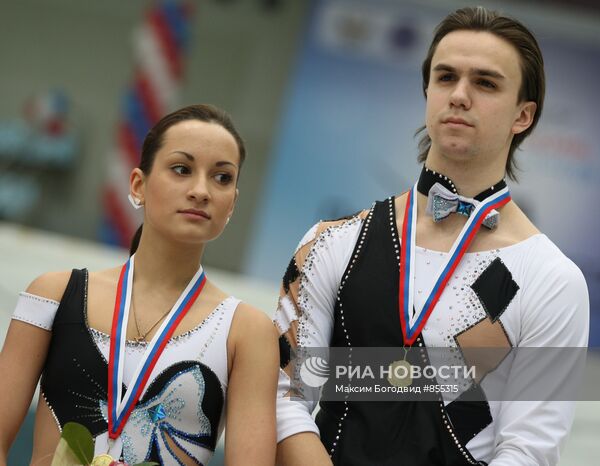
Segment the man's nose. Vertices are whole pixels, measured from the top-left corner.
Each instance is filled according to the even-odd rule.
[[[450,97],[450,103],[449,101],[451,107],[460,107],[467,110],[471,107],[470,90],[468,80],[464,79],[459,79],[456,83],[452,90]]]

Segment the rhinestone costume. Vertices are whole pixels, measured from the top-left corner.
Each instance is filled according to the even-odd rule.
[[[197,464],[208,464],[224,426],[224,409],[228,381],[226,343],[230,325],[239,300],[229,296],[213,310],[200,325],[185,333],[171,338],[150,376],[148,389],[137,404],[122,433],[123,447],[122,459],[130,464],[146,461],[155,461],[162,465],[180,465],[180,458],[192,458]],[[52,337],[41,381],[41,393],[53,414],[59,429],[67,422],[72,421],[85,425],[95,436],[107,431],[107,386],[109,335],[87,326],[87,270],[74,270],[60,303],[45,302],[48,309],[54,309],[56,313],[35,311],[44,316],[44,322],[32,322],[29,302],[39,305],[41,298],[23,294],[12,317],[45,328],[52,328]],[[137,364],[144,352],[147,342],[126,341],[124,383],[129,383]],[[174,451],[173,445],[177,446],[179,452]]]
[[[321,401],[315,422],[310,415],[317,403],[288,398],[290,379],[282,369],[280,373],[277,411],[279,441],[296,433],[308,431],[318,433],[335,465],[401,464],[405,466],[487,464],[555,464],[558,460],[560,443],[568,432],[575,404],[568,402],[532,402],[466,401],[459,396],[452,400],[441,399],[437,402]],[[291,350],[298,347],[395,347],[403,345],[398,312],[398,282],[401,244],[396,224],[394,198],[390,198],[354,216],[336,221],[322,222],[311,228],[300,243],[284,277],[279,303],[274,320],[280,332],[281,365],[284,370],[289,363]],[[545,235],[539,234],[511,246],[489,251],[465,254],[414,346],[441,347],[483,346],[491,341],[500,347],[527,346],[587,346],[589,305],[586,283],[580,271]],[[447,254],[416,247],[415,306],[422,306],[428,288]],[[306,400],[317,400],[320,392],[316,389]],[[470,389],[479,389],[474,382]],[[543,431],[534,427],[544,425]]]

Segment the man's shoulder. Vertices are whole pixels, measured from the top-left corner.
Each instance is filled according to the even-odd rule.
[[[585,286],[585,279],[581,270],[550,238],[543,234],[538,234],[529,240],[531,246],[523,258],[528,279],[545,285],[549,287],[572,284]]]
[[[334,241],[346,238],[351,237],[360,229],[364,221],[368,216],[370,209],[364,209],[349,215],[332,219],[321,220],[314,224],[304,235],[297,246],[296,251],[312,247],[315,242],[320,240],[327,241]]]
[[[394,196],[393,195],[381,200],[375,200],[369,208],[362,209],[350,214],[337,218],[322,220],[312,227],[317,235],[328,229],[342,226],[349,223],[361,223],[366,219],[378,208],[387,210],[395,208],[395,204],[404,197],[406,193]]]
[[[518,243],[524,241],[533,236],[541,234],[541,232],[520,208],[514,201],[512,201],[504,207],[501,212],[501,220],[499,230],[513,243]]]
[[[319,235],[324,231],[331,228],[340,227],[346,224],[353,223],[361,223],[365,219],[366,219],[371,209],[363,209],[348,215],[346,215],[338,218],[321,220],[317,223],[316,234]]]

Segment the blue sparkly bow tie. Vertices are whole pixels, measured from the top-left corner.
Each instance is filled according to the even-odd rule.
[[[455,194],[439,183],[435,183],[429,191],[426,213],[432,216],[434,222],[438,222],[449,216],[452,213],[457,213],[469,217],[480,201]],[[489,229],[494,229],[497,225],[499,218],[499,212],[493,209],[486,217],[482,224]]]

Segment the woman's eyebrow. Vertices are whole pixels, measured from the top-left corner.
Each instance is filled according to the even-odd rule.
[[[181,154],[185,156],[188,160],[193,161],[195,160],[194,156],[186,152],[177,150],[179,151],[174,151],[170,154]]]
[[[230,165],[234,167],[237,168],[237,165],[231,162],[227,161],[220,161],[216,163],[216,166],[221,167],[219,166]]]
[[[175,154],[179,154],[183,155],[191,162],[192,162],[196,159],[193,155],[186,152],[177,150],[170,153],[169,155]],[[219,161],[214,164],[218,167],[224,166],[225,165],[229,165],[235,168],[237,168],[236,164],[229,161]]]

